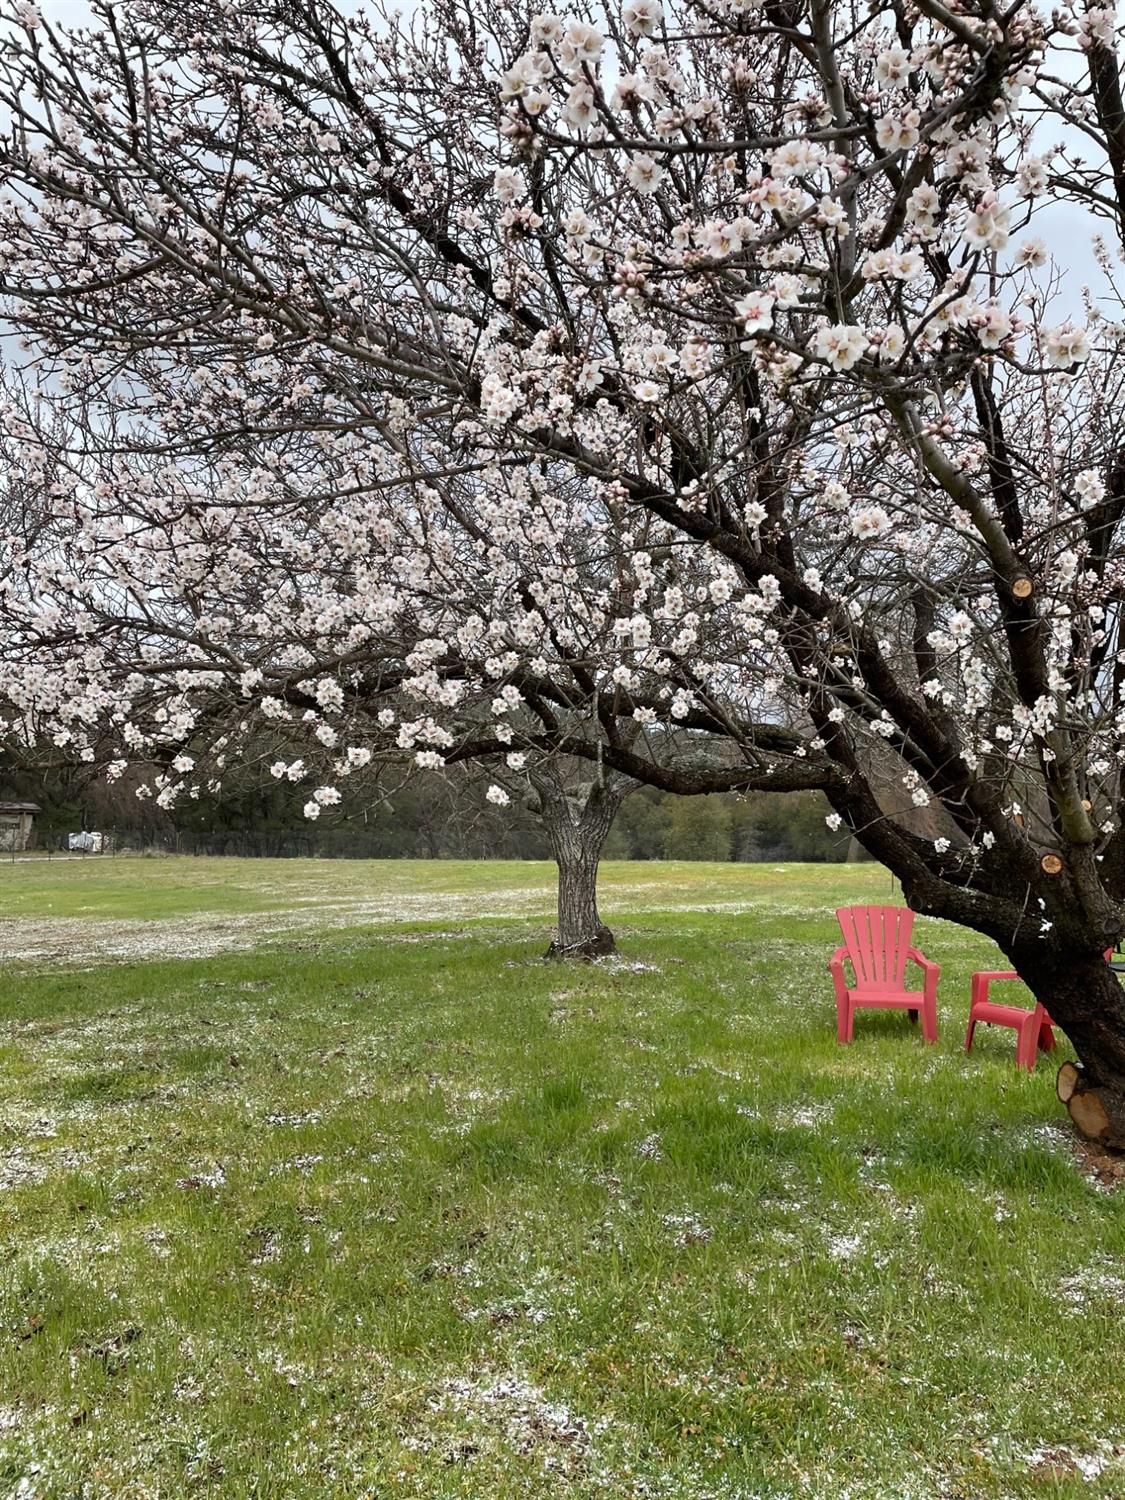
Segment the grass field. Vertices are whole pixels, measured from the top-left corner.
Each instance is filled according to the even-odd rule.
[[[0,867],[0,1497],[139,1497],[659,1497],[663,1500],[936,1500],[1125,1495],[1125,1195],[1104,1192],[1076,1166],[1046,1067],[1018,1076],[1011,1033],[985,1034],[968,1060],[961,1052],[970,971],[997,958],[982,939],[919,921],[920,944],[942,963],[940,1046],[928,1050],[901,1015],[862,1013],[851,1049],[837,1050],[826,962],[841,901],[894,899],[877,867],[607,866],[603,906],[622,943],[620,960],[573,968],[545,964],[551,872],[538,865],[105,860]]]

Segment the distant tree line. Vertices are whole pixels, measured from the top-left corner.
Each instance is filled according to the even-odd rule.
[[[219,796],[201,795],[168,811],[135,796],[140,770],[114,782],[73,773],[0,776],[0,791],[37,801],[42,809],[35,823],[38,847],[63,849],[68,833],[90,828],[113,836],[116,847],[186,853],[267,857],[510,859],[550,859],[551,851],[540,819],[517,803],[499,809],[485,797],[485,780],[466,771],[427,775],[391,791],[375,783],[357,784],[334,817],[311,824],[302,813],[305,791],[285,781],[247,775],[243,786],[228,780]],[[849,856],[849,841],[829,831],[824,819],[830,808],[821,794],[729,793],[687,798],[641,786],[625,799],[605,846],[605,858],[630,860],[839,861]]]

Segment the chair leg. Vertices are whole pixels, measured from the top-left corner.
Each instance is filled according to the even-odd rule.
[[[976,1022],[975,1018],[970,1016],[964,1047],[964,1051],[968,1054],[971,1050],[974,1037]]]
[[[851,1007],[847,999],[837,999],[838,1044],[848,1044],[851,1040]]]
[[[1043,1051],[1048,1052],[1053,1051],[1057,1044],[1051,1025],[1047,1022],[1043,1022],[1039,1030],[1038,1037],[1038,1045]]]
[[[1025,1023],[1017,1030],[1017,1047],[1016,1064],[1017,1068],[1024,1068],[1030,1072],[1034,1071],[1039,1025],[1030,1025]]]
[[[932,996],[925,1000],[922,1011],[922,1029],[925,1042],[929,1044],[936,1044],[938,1040],[938,1030],[936,997]]]

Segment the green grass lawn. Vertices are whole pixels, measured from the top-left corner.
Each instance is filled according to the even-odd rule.
[[[0,1498],[533,1497],[903,1500],[1125,1495],[1125,1198],[1098,1190],[1075,1165],[1046,1063],[1031,1078],[1015,1073],[1013,1033],[985,1033],[968,1060],[961,1054],[970,971],[997,958],[983,939],[919,920],[919,942],[942,965],[940,1046],[928,1050],[901,1014],[860,1013],[853,1047],[837,1050],[827,958],[841,901],[891,899],[889,877],[876,867],[607,866],[603,902],[621,941],[621,960],[581,968],[545,964],[550,873],[541,865],[106,860],[0,866],[0,951],[24,953],[38,929],[55,945],[6,964],[0,986]],[[231,936],[231,949],[177,961],[107,961],[98,942],[127,922],[170,950],[213,929]]]
[[[532,861],[464,861],[169,858],[158,856],[125,858],[100,857],[0,862],[0,911],[6,917],[165,918],[207,913],[243,914],[371,903],[383,907],[399,903],[411,915],[423,916],[428,902],[435,903],[435,915],[460,909],[480,917],[480,893],[487,892],[497,906],[524,899],[544,915],[554,910],[554,866]],[[768,904],[803,911],[810,905],[838,906],[838,892],[846,890],[862,900],[889,901],[897,888],[888,872],[876,865],[745,865],[673,861],[646,863],[608,862],[602,866],[599,889],[609,912],[656,905]]]

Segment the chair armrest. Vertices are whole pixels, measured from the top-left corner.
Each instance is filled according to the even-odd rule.
[[[940,964],[925,957],[918,948],[910,947],[907,951],[907,956],[925,970],[927,976],[940,974]]]
[[[971,992],[973,1005],[989,1003],[989,994],[991,985],[998,981],[1020,981],[1020,976],[1016,970],[1007,970],[1003,971],[978,971],[973,974]]]
[[[839,947],[834,952],[828,966],[833,982],[838,1005],[845,1003],[849,988],[844,966],[847,959],[847,948]]]

